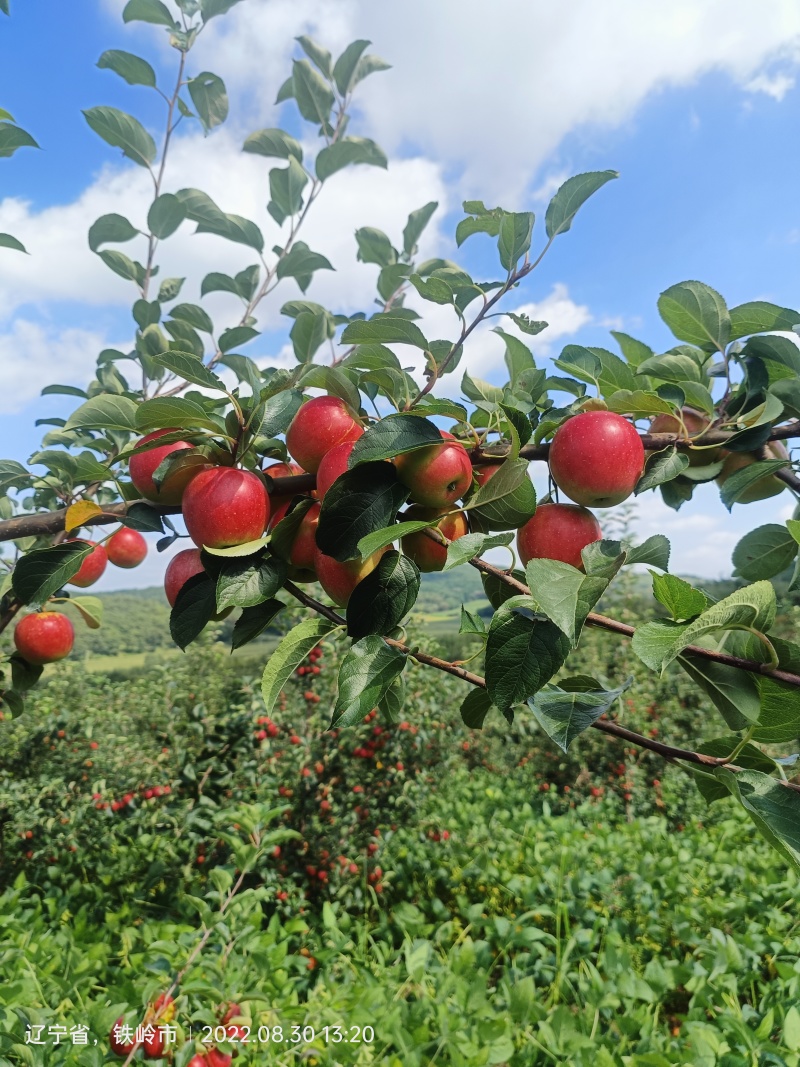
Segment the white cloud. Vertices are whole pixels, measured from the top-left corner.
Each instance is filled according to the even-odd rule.
[[[780,73],[771,75],[760,74],[745,84],[744,88],[749,92],[766,94],[778,102],[782,101],[787,92],[795,86],[795,77]]]
[[[60,330],[21,318],[16,320],[9,332],[0,335],[0,413],[11,413],[17,411],[39,395],[43,385],[55,382],[84,385],[92,378],[98,352],[103,346],[101,334],[91,331],[74,328]]]

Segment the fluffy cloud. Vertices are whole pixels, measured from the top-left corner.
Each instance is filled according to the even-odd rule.
[[[54,382],[85,385],[92,377],[98,351],[104,346],[101,334],[77,328],[58,329],[21,318],[15,321],[11,329],[0,336],[0,413],[11,413],[19,410],[38,396],[43,385]]]

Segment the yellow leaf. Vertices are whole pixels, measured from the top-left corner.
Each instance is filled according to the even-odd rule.
[[[65,528],[68,533],[78,529],[86,523],[88,519],[93,518],[103,514],[102,510],[96,503],[89,501],[80,501],[71,505],[67,510],[65,521]]]

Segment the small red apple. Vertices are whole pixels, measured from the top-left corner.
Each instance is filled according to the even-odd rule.
[[[166,596],[171,608],[175,604],[179,591],[188,580],[197,574],[203,573],[204,569],[201,561],[199,548],[193,548],[180,551],[170,560],[165,572],[164,583]]]
[[[153,1024],[154,1033],[150,1036],[146,1036],[142,1042],[145,1058],[158,1059],[163,1056],[165,1044],[164,1037],[164,1033],[159,1024]]]
[[[128,1056],[135,1046],[135,1042],[123,1043],[115,1036],[115,1031],[124,1027],[124,1017],[120,1016],[116,1021],[112,1027],[109,1034],[109,1044],[112,1052],[116,1055],[123,1058]]]
[[[206,1054],[206,1060],[209,1067],[230,1067],[232,1060],[232,1055],[221,1052],[218,1048],[209,1048]]]
[[[316,549],[314,557],[314,567],[319,583],[330,598],[340,607],[346,606],[354,589],[377,565],[382,555],[388,550],[388,546],[384,550],[377,552],[363,560],[338,561]]]
[[[222,548],[245,543],[261,537],[266,528],[269,515],[269,500],[263,483],[254,473],[231,467],[214,467],[201,471],[185,489],[183,501],[183,516],[189,536],[199,547]]]
[[[500,463],[496,464],[488,464],[474,467],[474,477],[478,487],[482,487],[502,468],[503,464]]]
[[[201,466],[189,466],[171,475],[158,488],[153,480],[152,475],[164,459],[174,452],[192,448],[191,443],[184,441],[177,441],[131,456],[129,463],[129,471],[132,482],[139,493],[146,499],[166,505],[180,505],[185,487],[201,471]],[[157,430],[144,436],[138,441],[137,445],[145,444],[162,436],[176,432],[175,428]]]
[[[104,546],[85,539],[69,539],[69,543],[84,543],[94,546],[92,551],[83,561],[78,571],[67,583],[82,588],[93,585],[102,575],[106,568],[108,558]]]
[[[699,412],[687,407],[682,409],[681,414],[685,428],[690,436],[694,436],[709,426],[710,420]],[[663,433],[678,434],[682,432],[680,423],[675,416],[664,413],[656,416],[650,424],[650,433],[654,434]],[[714,463],[720,458],[720,450],[706,447],[701,449],[691,449],[686,452],[689,459],[689,465],[693,467],[704,466]],[[699,444],[703,444],[702,437]]]
[[[241,1006],[238,1003],[230,1002],[227,1007],[225,1012],[221,1020],[222,1025],[226,1025],[231,1022],[232,1019],[242,1016]]]
[[[309,509],[303,517],[296,535],[292,544],[289,560],[291,566],[303,570],[314,571],[314,559],[316,551],[316,532],[319,520],[320,504],[315,502]]]
[[[441,445],[431,445],[397,456],[395,464],[399,479],[410,491],[410,497],[413,502],[430,508],[445,508],[467,493],[472,484],[473,475],[471,462],[465,448],[456,441],[445,440]]]
[[[439,544],[423,531],[403,536],[401,543],[403,551],[417,566],[421,572],[442,571],[447,557],[447,547]],[[424,508],[418,505],[413,505],[401,515],[403,521],[434,519],[439,515],[444,516],[436,525],[443,535],[452,541],[464,536],[468,531],[467,519],[465,513],[461,511],[448,515],[449,509]]]
[[[123,526],[111,536],[105,544],[105,548],[109,562],[118,567],[128,569],[134,568],[143,562],[147,554],[147,543],[142,534],[135,530]]]
[[[195,1054],[188,1063],[186,1067],[209,1067],[209,1062],[205,1056],[200,1054]]]
[[[549,452],[550,472],[557,485],[573,502],[589,507],[611,507],[624,501],[632,492],[642,473],[645,457],[641,440],[633,424],[618,414],[608,411],[588,411],[571,417],[556,430]]]
[[[30,614],[19,620],[14,631],[14,643],[19,654],[29,663],[36,665],[42,665],[63,659],[71,652],[74,642],[74,629],[71,621],[66,615],[53,611],[43,611]]]
[[[363,428],[356,413],[341,398],[333,396],[320,396],[307,401],[296,414],[286,434],[286,443],[289,453],[307,472],[316,473],[325,454],[337,445],[358,439],[363,433]]]
[[[335,446],[323,456],[317,474],[317,493],[320,500],[324,499],[325,494],[338,477],[348,469],[348,462],[356,441],[351,440]]]
[[[536,557],[561,561],[583,570],[581,551],[585,546],[602,538],[602,533],[598,521],[592,513],[581,506],[556,503],[540,504],[534,515],[517,532],[517,547],[523,566]]]

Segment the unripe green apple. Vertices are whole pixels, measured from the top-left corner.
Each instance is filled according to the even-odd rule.
[[[412,502],[431,508],[446,508],[468,492],[472,484],[473,475],[471,462],[465,448],[449,434],[444,435],[443,443],[423,447],[396,457],[395,464],[399,480],[409,489]]]
[[[314,559],[314,570],[320,584],[329,597],[340,607],[346,606],[353,591],[360,581],[375,569],[382,555],[389,550],[388,546],[363,560],[354,560],[340,562],[316,549]]]
[[[127,527],[122,527],[111,536],[105,543],[105,549],[109,562],[118,567],[126,569],[134,568],[142,563],[147,554],[147,542],[140,532]]]
[[[769,498],[777,495],[787,488],[786,484],[774,475],[767,475],[755,482],[740,496],[736,502],[745,504]],[[737,452],[722,450],[725,460],[723,467],[716,479],[717,484],[722,487],[730,476],[736,471],[751,465],[757,461],[756,457],[749,453]],[[789,459],[789,454],[782,441],[773,441],[766,444],[767,459],[773,460],[784,459]]]
[[[538,506],[534,515],[517,532],[517,550],[524,566],[533,558],[542,558],[561,561],[583,570],[581,551],[585,546],[603,538],[598,521],[592,513],[582,506],[556,503],[546,503]]]
[[[77,573],[69,580],[67,584],[83,588],[93,585],[103,574],[107,566],[108,558],[105,547],[95,542],[84,539],[69,539],[69,543],[84,543],[94,546],[92,551],[83,561]]]
[[[447,556],[447,547],[436,542],[423,531],[404,536],[401,540],[403,552],[415,563],[421,572],[441,571],[444,567]],[[400,516],[403,521],[434,519],[438,516],[445,516],[435,525],[451,542],[467,534],[468,528],[466,515],[462,510],[448,515],[448,508],[437,509],[425,508],[419,505],[412,505]]]
[[[64,614],[53,611],[44,611],[31,613],[19,620],[14,631],[14,644],[19,653],[29,664],[42,665],[63,659],[71,652],[74,642],[74,629],[70,620]]]
[[[690,436],[694,436],[710,425],[710,421],[707,417],[691,408],[686,407],[680,412],[684,425]],[[720,448],[715,448],[706,447],[701,449],[689,449],[686,453],[691,467],[700,467],[709,465],[717,461],[720,457]],[[650,424],[650,433],[655,434],[661,433],[678,434],[682,432],[680,423],[675,416],[664,413],[656,416]],[[702,437],[699,444],[703,444]]]
[[[175,506],[181,503],[184,490],[189,483],[201,470],[201,466],[188,466],[172,474],[158,488],[153,480],[152,475],[165,458],[176,451],[191,449],[192,445],[185,441],[177,441],[131,456],[129,463],[129,471],[132,482],[142,497],[161,504]],[[145,444],[162,436],[176,432],[175,428],[157,430],[144,436],[138,441],[137,445]]]
[[[223,548],[259,539],[265,531],[269,517],[269,499],[264,485],[258,476],[248,471],[230,467],[214,467],[200,472],[185,489],[183,501],[183,517],[190,536],[198,547]]]
[[[325,454],[337,445],[357,440],[364,432],[357,415],[341,398],[333,396],[320,396],[312,399],[303,404],[292,421],[286,434],[286,445],[291,456],[308,472],[316,473]]]
[[[584,412],[570,418],[556,430],[549,452],[550,473],[558,486],[573,502],[589,507],[606,508],[621,503],[632,493],[642,473],[645,458],[643,446],[638,433],[632,423],[614,412],[600,410]]]

